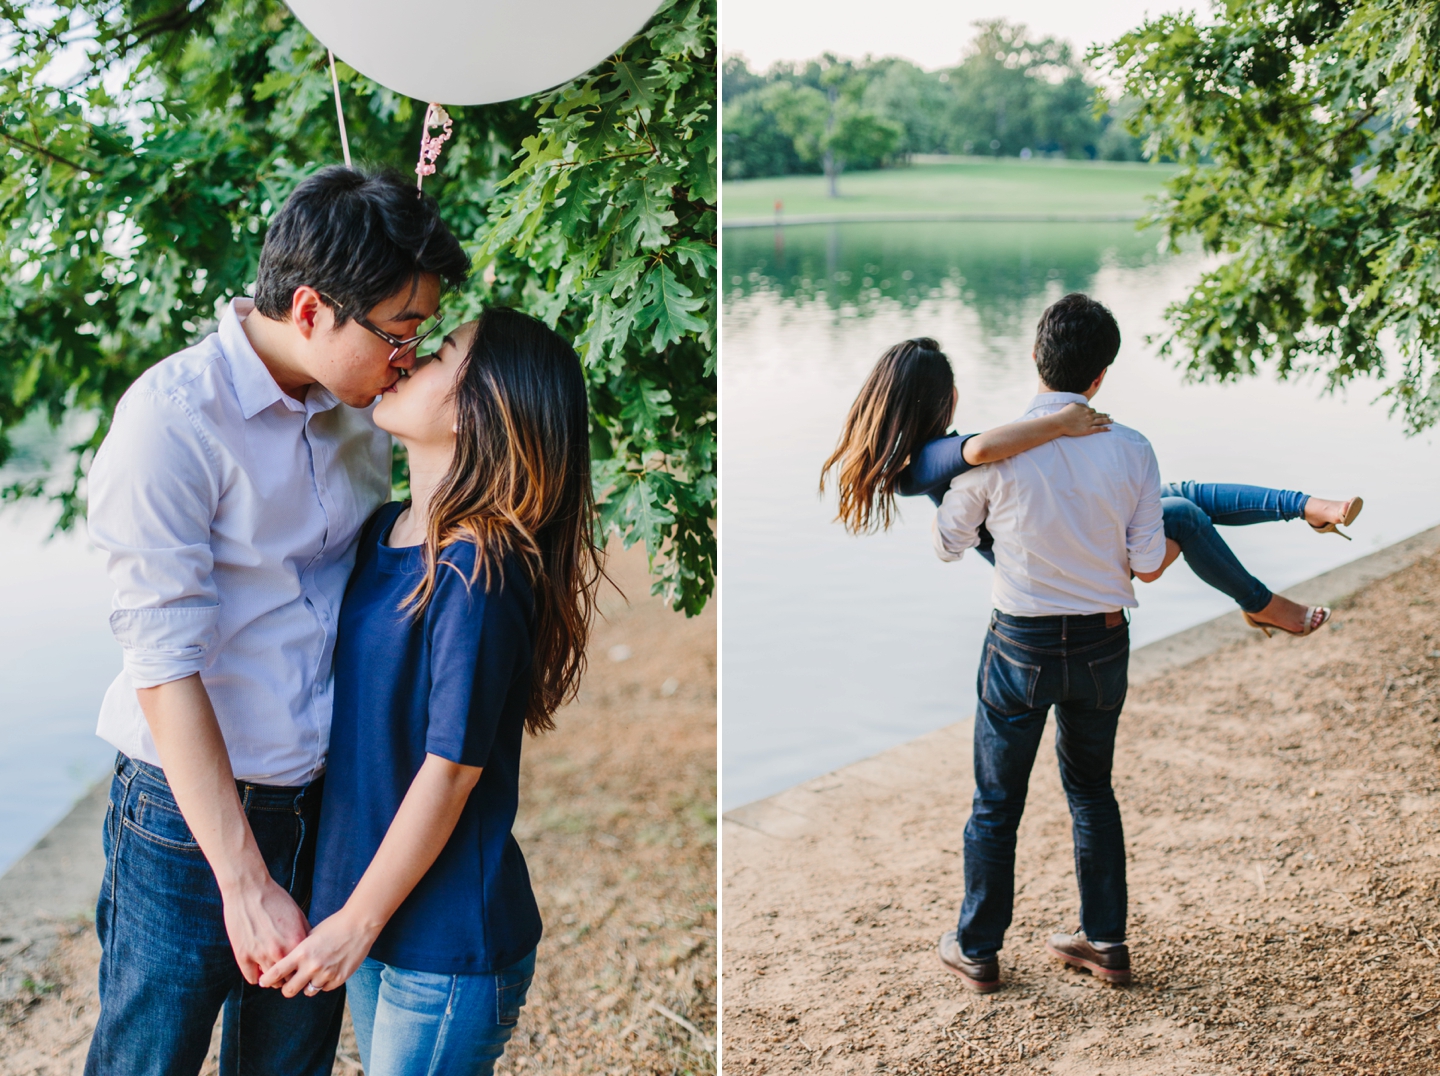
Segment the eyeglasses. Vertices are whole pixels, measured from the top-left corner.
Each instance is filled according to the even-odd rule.
[[[357,314],[352,316],[352,320],[368,331],[392,346],[393,350],[386,362],[393,362],[414,351],[439,328],[443,320],[443,316],[437,313],[432,324],[422,332],[412,338],[400,338],[377,327],[364,316]],[[332,305],[338,312],[344,309],[342,304],[324,293],[317,292],[324,300]]]

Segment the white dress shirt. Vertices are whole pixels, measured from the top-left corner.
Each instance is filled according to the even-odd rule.
[[[254,302],[237,298],[225,312],[216,333],[148,369],[124,395],[89,474],[89,536],[109,557],[109,573],[116,587],[110,625],[124,652],[124,668],[104,696],[97,732],[130,757],[159,766],[155,745],[135,694],[137,690],[199,673],[210,695],[237,779],[288,787],[307,783],[323,771],[330,730],[336,625],[360,527],[389,494],[390,442],[364,410],[349,408],[316,384],[302,403],[283,393],[251,345],[242,326]]]
[[[1159,570],[1165,554],[1158,462],[1148,441],[1138,432],[1117,424],[1104,433],[1057,439],[1010,458],[971,469],[953,479],[933,522],[933,540],[938,557],[951,562],[978,543],[977,528],[984,522],[993,537],[996,566],[992,594],[995,609],[1018,617],[1107,612],[1138,605],[1129,573]],[[1089,403],[1083,395],[1045,392],[1034,398],[1022,419],[1054,413],[1070,403]]]

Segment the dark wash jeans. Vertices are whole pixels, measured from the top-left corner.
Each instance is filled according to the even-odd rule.
[[[217,1016],[224,1011],[220,1059],[222,1076],[328,1076],[332,1068],[343,1012],[344,990],[286,999],[275,989],[265,990],[244,982],[229,943],[217,880],[178,809],[161,770],[121,755],[117,759],[104,830],[106,869],[95,918],[102,949],[99,985],[101,1011],[86,1062],[85,1076],[196,1076],[204,1062]],[[247,818],[272,877],[306,910],[310,896],[323,778],[301,788],[283,788],[236,782]]]
[[[1116,627],[1105,627],[1106,615],[1017,617],[995,612],[986,638],[978,680],[974,741],[975,790],[972,813],[964,833],[965,896],[958,924],[960,948],[972,960],[990,959],[1001,949],[1013,913],[1016,834],[1024,809],[1030,776],[1050,707],[1056,708],[1056,748],[1062,781],[1072,815],[1075,864],[1081,899],[1081,926],[1092,941],[1125,941],[1127,900],[1125,852],[1120,812],[1111,785],[1114,740],[1128,684],[1129,634],[1123,618]]]

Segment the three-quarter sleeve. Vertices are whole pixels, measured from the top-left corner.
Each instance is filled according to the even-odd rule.
[[[1150,572],[1158,570],[1162,566],[1166,550],[1161,501],[1161,486],[1158,462],[1152,447],[1145,441],[1138,464],[1139,492],[1136,507],[1127,526],[1126,543],[1130,570],[1137,572]]]
[[[926,443],[918,450],[900,477],[896,487],[901,496],[928,495],[937,506],[942,502],[946,490],[954,478],[972,469],[974,465],[966,460],[963,453],[964,445],[974,434],[956,435],[952,434]]]
[[[93,543],[108,554],[108,571],[116,590],[110,625],[123,651],[125,669],[134,687],[151,687],[204,671],[214,646],[219,616],[218,594],[212,576],[211,528],[219,501],[220,481],[216,458],[187,411],[171,398],[143,389],[132,389],[118,404],[112,425],[88,476],[88,532]]]
[[[529,590],[515,572],[505,574],[503,585],[493,583],[487,590],[485,573],[472,583],[469,579],[474,553],[469,543],[458,543],[446,551],[437,570],[435,591],[426,611],[431,670],[425,751],[461,765],[485,767],[512,690],[526,690],[532,653],[527,611]]]
[[[976,546],[980,540],[979,532],[988,515],[989,505],[989,491],[983,478],[984,472],[977,472],[974,476],[956,480],[943,498],[932,524],[932,541],[937,556],[943,561],[960,560],[965,551]]]

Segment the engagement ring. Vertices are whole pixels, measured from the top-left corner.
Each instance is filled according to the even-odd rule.
[[[305,987],[303,992],[307,996],[313,997],[321,991],[321,988],[312,982]]]

